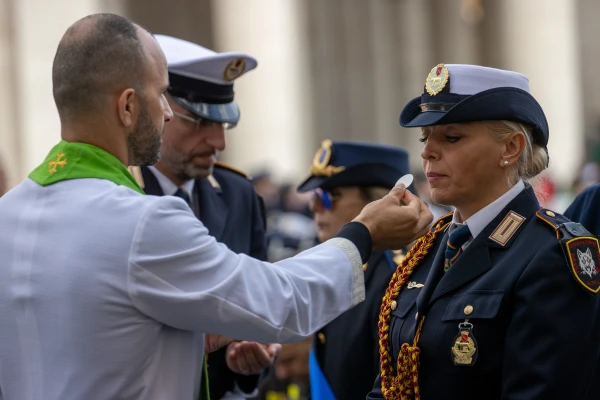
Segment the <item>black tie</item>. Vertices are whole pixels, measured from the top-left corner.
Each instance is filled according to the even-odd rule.
[[[452,265],[458,258],[462,252],[462,247],[471,237],[471,233],[467,225],[465,223],[464,225],[460,225],[453,229],[449,236],[445,252],[445,256],[444,271],[448,271]]]
[[[184,190],[182,188],[178,188],[176,192],[172,195],[182,198],[189,206],[190,204],[190,197],[188,193]]]

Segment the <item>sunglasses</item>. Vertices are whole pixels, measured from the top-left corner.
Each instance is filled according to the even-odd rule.
[[[335,194],[329,191],[324,190],[319,188],[313,190],[312,201],[319,200],[322,204],[324,208],[328,210],[333,207],[333,202],[340,198],[339,194]]]

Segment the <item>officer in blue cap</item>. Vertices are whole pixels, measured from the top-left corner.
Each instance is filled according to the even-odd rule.
[[[379,319],[380,374],[368,399],[570,399],[599,398],[591,385],[600,345],[600,301],[600,250],[597,239],[582,226],[550,210],[542,209],[529,182],[547,167],[549,129],[543,110],[530,92],[528,78],[519,73],[480,66],[438,64],[427,75],[424,92],[406,105],[399,116],[403,127],[419,127],[423,168],[430,185],[432,201],[455,207],[455,211],[435,222],[429,233],[417,241],[393,275],[382,302]]]
[[[175,118],[165,126],[159,161],[155,166],[141,168],[142,185],[146,194],[157,195],[175,195],[184,199],[207,228],[210,234],[236,252],[246,254],[258,259],[266,260],[265,218],[262,200],[255,192],[251,180],[243,173],[216,161],[217,154],[225,149],[225,130],[235,127],[240,118],[240,110],[234,99],[234,80],[256,67],[258,62],[251,56],[241,53],[218,53],[193,43],[169,36],[155,35],[166,57],[168,65],[169,83],[167,98]],[[235,343],[210,355],[208,361],[208,384],[211,399],[221,399],[227,394],[239,398],[255,391],[261,369],[271,364],[278,345],[266,345],[245,342]]]
[[[316,333],[310,358],[311,400],[348,400],[363,400],[370,390],[379,371],[377,335],[378,313],[383,295],[393,272],[401,261],[404,254],[402,250],[373,253],[368,263],[363,266],[366,290],[366,298],[364,302],[334,320]],[[403,148],[368,143],[324,140],[315,155],[310,170],[310,176],[297,188],[301,192],[312,191],[313,195],[310,206],[313,212],[319,240],[323,242],[333,237],[339,228],[356,217],[365,205],[386,195],[399,178],[409,173],[409,155]]]

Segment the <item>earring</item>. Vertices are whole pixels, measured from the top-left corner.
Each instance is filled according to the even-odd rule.
[[[505,160],[503,163],[503,164],[505,167],[509,165],[509,162]]]

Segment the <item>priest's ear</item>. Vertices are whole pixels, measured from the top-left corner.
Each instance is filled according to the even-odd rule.
[[[138,117],[139,112],[140,108],[138,96],[139,96],[133,88],[128,88],[121,92],[118,98],[117,106],[117,110],[118,116],[120,121],[123,126],[128,128],[133,126]]]

